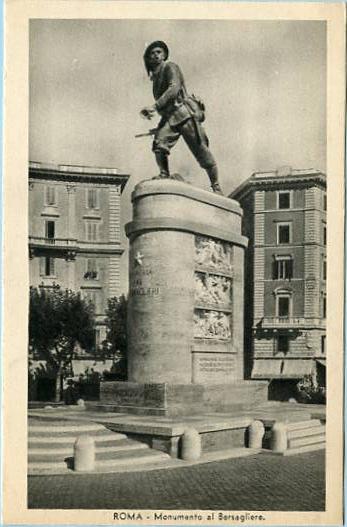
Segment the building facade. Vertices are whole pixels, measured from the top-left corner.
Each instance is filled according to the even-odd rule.
[[[275,172],[263,172],[255,173],[234,191],[229,196],[239,201],[244,211],[243,232],[249,239],[249,246],[246,255],[245,284],[245,342],[247,373],[252,379],[287,380],[296,381],[306,375],[313,374],[321,384],[325,384],[326,324],[326,283],[327,271],[326,248],[327,235],[326,216],[327,203],[326,192],[326,176],[317,170],[295,170],[285,167]]]
[[[82,297],[94,304],[96,316],[96,346],[105,338],[105,330],[104,321],[108,298],[120,295],[122,290],[120,282],[120,258],[124,251],[121,241],[120,222],[120,198],[129,176],[125,174],[120,174],[117,169],[62,165],[52,165],[30,162],[29,167],[29,229],[30,285],[34,287],[70,289],[81,293]]]

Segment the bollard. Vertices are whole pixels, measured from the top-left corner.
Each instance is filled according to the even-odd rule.
[[[271,451],[281,453],[287,449],[287,431],[285,423],[280,422],[276,422],[272,427],[271,444]]]
[[[181,440],[182,440],[181,447],[181,459],[188,461],[194,461],[200,458],[201,454],[201,438],[197,430],[193,428],[189,428],[184,431]]]
[[[258,420],[254,420],[248,428],[248,448],[257,449],[261,449],[262,447],[262,443],[265,432],[265,428],[263,423]]]
[[[74,444],[74,471],[93,471],[95,467],[95,446],[94,439],[87,435],[80,435],[76,440]]]

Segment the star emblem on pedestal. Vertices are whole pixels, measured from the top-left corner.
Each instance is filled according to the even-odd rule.
[[[143,258],[144,256],[139,250],[136,254],[134,260],[135,258],[135,264],[138,265],[142,265],[143,263]]]

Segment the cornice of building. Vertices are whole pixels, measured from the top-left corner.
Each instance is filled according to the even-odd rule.
[[[230,198],[238,200],[245,198],[247,194],[255,190],[277,190],[308,187],[313,185],[317,185],[326,188],[326,175],[321,171],[314,169],[289,169],[284,172],[280,169],[276,171],[262,172],[256,172],[242,183],[233,191],[229,195]]]
[[[116,168],[73,165],[53,164],[29,161],[29,178],[39,180],[46,180],[70,182],[89,183],[100,183],[120,186],[122,193],[130,176],[129,174],[123,174]]]

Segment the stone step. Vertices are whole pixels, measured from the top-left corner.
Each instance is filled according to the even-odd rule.
[[[71,422],[66,422],[63,424],[53,424],[51,423],[43,424],[39,421],[29,421],[29,433],[38,434],[56,434],[65,433],[97,432],[103,431],[105,430],[104,426],[96,423],[84,422],[78,424],[71,424]]]
[[[64,439],[71,436],[75,438],[79,435],[85,434],[92,435],[96,438],[103,437],[113,433],[113,432],[109,430],[102,426],[99,430],[95,430],[83,427],[79,427],[74,430],[68,429],[65,430],[60,428],[56,430],[48,429],[44,431],[37,430],[36,428],[33,428],[29,425],[28,435],[29,439],[37,438],[37,437],[49,439],[53,437],[57,440]]]
[[[319,443],[302,446],[301,446],[294,448],[290,448],[286,450],[283,454],[285,456],[297,455],[298,454],[316,451],[325,449],[326,445],[325,441]]]
[[[30,448],[28,452],[29,460],[34,459],[38,457],[56,459],[60,459],[65,456],[65,457],[73,455],[74,451],[73,444],[69,447],[59,448]],[[119,444],[115,444],[108,446],[97,446],[95,450],[96,457],[102,457],[103,453],[108,453],[124,451],[147,449],[149,448],[147,444],[135,441],[127,440],[116,442]]]
[[[302,438],[290,439],[288,441],[288,448],[290,449],[298,447],[310,445],[320,443],[325,443],[325,433],[320,433],[313,436],[301,437]]]
[[[317,426],[317,427],[321,426],[321,424],[320,420],[316,419],[311,419],[309,420],[294,422],[286,424],[286,427],[288,432],[294,430],[299,430],[307,428],[311,428]]]
[[[77,434],[76,436],[58,437],[31,437],[28,443],[29,449],[34,448],[58,448],[69,447],[74,444],[78,436]],[[91,435],[95,442],[95,446],[108,446],[115,445],[120,442],[127,439],[127,435],[123,434],[114,433],[112,438],[112,433],[109,435],[101,436],[97,436]]]
[[[118,459],[119,455],[122,454],[127,457],[130,457],[138,453],[142,456],[143,453],[150,449],[140,447],[132,447],[128,447],[123,450],[114,450],[114,449],[103,452],[95,452],[95,458],[96,462],[100,462],[106,460]],[[72,452],[65,454],[58,454],[50,453],[46,455],[38,454],[29,454],[28,460],[29,466],[33,463],[42,462],[55,463],[64,462],[70,464],[73,462],[74,457]]]
[[[29,424],[28,467],[29,474],[44,474],[65,473],[73,470],[74,443],[79,436],[88,435],[95,440],[95,470],[101,472],[116,471],[120,466],[122,471],[131,465],[135,471],[138,467],[150,468],[153,464],[168,463],[171,459],[169,455],[159,451],[151,449],[146,443],[128,438],[125,434],[114,432],[106,428],[101,424],[86,421],[76,422],[58,420],[54,421],[50,419],[46,422],[30,419]]]
[[[307,428],[288,431],[288,440],[291,440],[296,438],[312,436],[323,433],[325,433],[325,428],[324,424],[319,426],[315,426],[311,428]]]
[[[96,459],[95,470],[97,471],[108,470],[131,466],[137,466],[141,471],[141,467],[145,467],[149,465],[172,461],[168,454],[147,448],[147,450],[139,450],[129,453],[117,453],[111,458]],[[29,474],[63,472],[67,472],[72,469],[71,463],[72,461],[72,457],[67,462],[63,460],[59,462],[37,461],[33,461],[29,463],[28,470]]]

